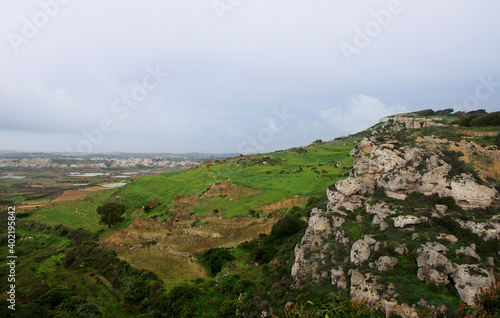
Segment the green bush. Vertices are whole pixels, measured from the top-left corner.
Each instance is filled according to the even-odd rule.
[[[103,205],[97,208],[97,212],[100,216],[100,224],[105,224],[109,226],[114,225],[124,220],[122,216],[125,212],[126,208],[123,204],[116,202],[108,202]]]
[[[481,127],[496,126],[500,126],[500,112],[493,112],[493,113],[477,116],[476,116],[470,120],[469,125],[472,127]]]
[[[284,239],[300,231],[305,225],[305,223],[299,219],[298,215],[286,215],[273,225],[269,239],[273,241],[276,240],[282,241]]]
[[[227,249],[221,248],[214,248],[199,254],[198,253],[198,257],[201,262],[209,271],[212,276],[214,276],[221,271],[223,267],[226,263],[230,262],[235,259],[230,253]]]
[[[159,302],[160,304],[159,309],[168,317],[190,318],[195,316],[196,308],[196,304],[194,300],[196,299],[200,292],[198,288],[188,285],[182,285],[173,288],[166,294],[161,298]]]

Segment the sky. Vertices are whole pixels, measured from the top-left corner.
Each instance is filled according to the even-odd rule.
[[[366,129],[385,116],[431,108],[435,110],[449,108],[459,111],[485,109],[489,112],[500,110],[500,2],[495,0],[474,1],[386,0],[381,1],[299,0],[108,0],[64,0],[12,1],[0,0],[2,4],[0,15],[0,149],[31,151],[93,153],[105,152],[238,153],[267,152],[310,144],[317,139],[328,140]]]

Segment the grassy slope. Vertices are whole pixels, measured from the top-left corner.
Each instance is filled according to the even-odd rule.
[[[218,208],[228,218],[247,215],[249,209],[254,209],[297,196],[306,197],[323,195],[326,188],[347,173],[352,165],[352,159],[348,154],[353,146],[353,139],[306,147],[299,150],[288,150],[267,154],[231,159],[207,165],[201,165],[190,169],[137,178],[131,183],[123,188],[93,192],[76,201],[59,203],[45,207],[34,213],[33,219],[51,224],[58,224],[95,231],[103,228],[95,211],[97,207],[107,201],[121,200],[127,207],[130,220],[149,200],[158,199],[163,204],[142,217],[162,214],[176,206],[175,198],[184,197],[196,197],[194,202],[186,207],[194,215],[204,215]],[[229,180],[233,181],[237,198],[217,196],[210,197],[201,195],[209,187],[216,183],[226,182]],[[270,154],[274,159],[263,159]],[[340,162],[342,167],[333,166]]]

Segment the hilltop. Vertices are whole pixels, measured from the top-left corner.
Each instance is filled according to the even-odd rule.
[[[436,307],[446,305],[446,316],[455,317],[461,300],[465,302],[464,312],[475,304],[474,295],[499,281],[499,261],[500,152],[499,113],[438,111],[428,110],[388,117],[363,132],[328,142],[317,141],[308,146],[269,153],[206,161],[192,168],[135,178],[123,187],[108,189],[94,187],[80,190],[81,194],[73,199],[56,200],[21,215],[18,226],[19,274],[19,298],[26,312],[77,317],[139,316],[144,317],[261,317],[262,312],[279,317],[315,317],[321,313],[332,317],[335,310],[359,312],[365,315],[384,316],[388,313],[401,316],[427,315],[421,299]],[[124,222],[110,228],[98,223],[97,206],[114,201],[123,203],[127,208]]]

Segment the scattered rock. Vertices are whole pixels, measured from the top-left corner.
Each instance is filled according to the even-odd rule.
[[[398,263],[398,259],[395,257],[385,256],[381,256],[375,263],[379,271],[388,271],[392,270],[397,263]]]
[[[475,244],[471,244],[470,246],[461,248],[456,250],[456,253],[457,257],[461,255],[466,255],[464,256],[469,257],[477,259],[478,261],[482,261],[481,260],[480,256],[476,253],[476,246]]]
[[[357,240],[352,246],[350,254],[350,258],[351,262],[358,266],[367,260],[369,259],[370,253],[369,245],[363,240]]]
[[[337,286],[339,289],[343,289],[343,290],[347,289],[347,281],[346,276],[341,266],[338,269],[332,268],[331,272],[332,284]]]
[[[395,248],[395,252],[400,255],[402,255],[406,253],[408,253],[408,249],[406,245],[407,244],[398,244]]]
[[[436,205],[435,206],[436,210],[441,213],[444,214],[448,209],[449,208],[445,205],[442,205],[438,204]]]
[[[399,228],[403,228],[408,225],[415,225],[423,223],[428,221],[428,217],[418,217],[410,215],[406,215],[404,216],[400,216],[393,218],[394,222],[394,227]]]
[[[439,236],[436,237],[436,239],[440,240],[444,240],[448,242],[449,243],[454,244],[458,242],[458,239],[453,235],[444,233],[440,233]]]

